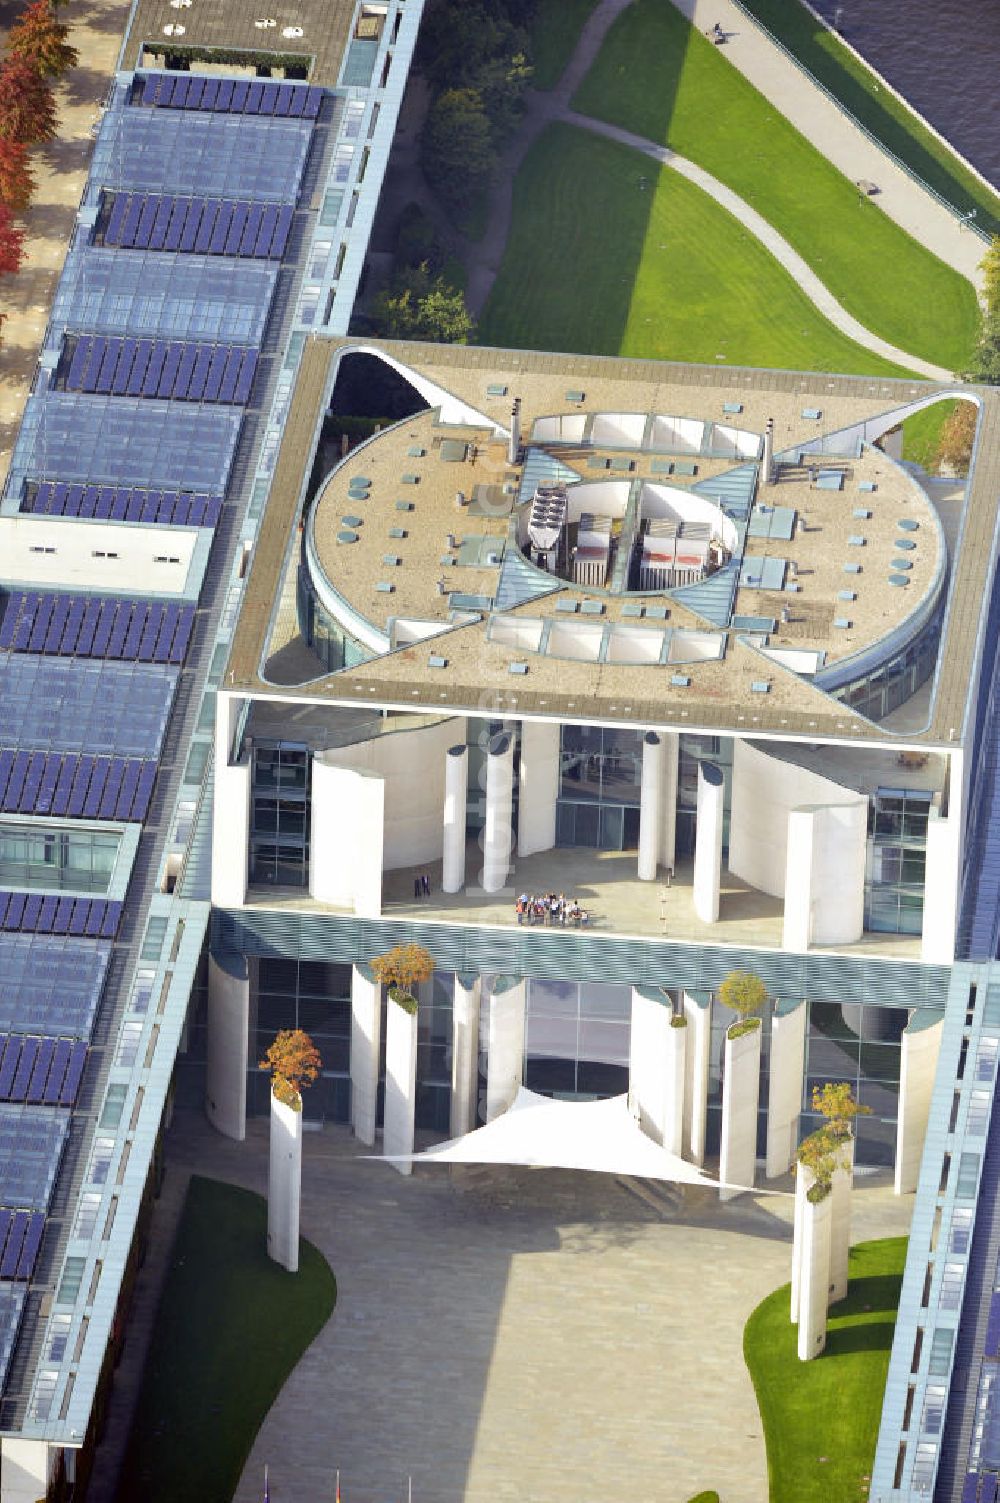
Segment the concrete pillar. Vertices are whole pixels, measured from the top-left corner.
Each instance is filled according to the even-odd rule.
[[[681,1156],[683,1149],[686,1019],[675,1017],[670,997],[659,987],[632,987],[631,1010],[629,1097],[630,1107],[644,1132],[671,1152]]]
[[[324,762],[318,754],[312,766],[309,884],[310,897],[334,906],[343,907],[362,917],[379,917],[382,910],[382,884],[385,808],[385,780],[378,774]]]
[[[697,916],[704,923],[718,922],[720,907],[720,888],[724,809],[724,781],[722,771],[715,765],[704,761],[699,764],[698,774],[695,849],[693,885],[693,904]]]
[[[13,1436],[4,1436],[0,1441],[0,1503],[35,1503],[46,1498],[51,1483],[55,1480],[61,1448],[39,1440],[31,1440]]]
[[[465,879],[466,841],[466,811],[468,768],[468,750],[466,744],[451,746],[445,756],[445,793],[443,815],[443,855],[442,886],[445,893],[461,892]]]
[[[795,1181],[793,1219],[793,1237],[790,1291],[790,1318],[793,1325],[798,1322],[801,1291],[801,1260],[806,1194],[808,1190],[814,1182],[814,1177],[804,1164],[797,1163],[795,1167]]]
[[[704,991],[692,992],[684,991],[682,995],[683,1014],[687,1022],[685,1045],[685,1070],[683,1124],[683,1155],[688,1161],[700,1166],[704,1164],[706,1143],[707,1115],[711,1046],[711,994]]]
[[[722,1121],[720,1163],[720,1202],[731,1199],[754,1185],[762,1028],[758,1019],[757,1026],[733,1039],[727,1035],[725,1042],[722,1102]]]
[[[407,1011],[389,996],[386,1005],[386,1058],[383,1145],[383,1153],[386,1157],[412,1154],[414,1145],[418,1015]],[[403,1175],[412,1174],[412,1164],[405,1160],[392,1165]]]
[[[787,821],[785,895],[782,948],[792,953],[804,953],[808,950],[812,933],[812,878],[814,853],[815,811],[811,809],[799,809],[788,812]]]
[[[765,1175],[772,1178],[785,1174],[793,1163],[797,1146],[804,1078],[807,1011],[806,1003],[800,1000],[777,1004],[772,1016],[769,1060],[768,1107]]]
[[[894,1176],[894,1191],[898,1195],[916,1191],[942,1037],[944,1014],[938,1009],[918,1008],[913,1013],[901,1039],[900,1079]]]
[[[219,954],[210,951],[208,966],[206,1092],[206,1115],[217,1131],[238,1141],[244,1140],[246,1132],[246,1105],[249,1040],[249,982],[246,956],[231,952]]]
[[[785,902],[783,948],[793,953],[805,953],[812,944],[854,943],[863,935],[864,889],[867,830],[867,800],[857,799],[844,804],[802,806],[788,812],[784,893]]]
[[[800,1282],[797,1353],[800,1360],[812,1360],[825,1349],[830,1266],[832,1211],[832,1191],[817,1202],[810,1200],[807,1193],[803,1200],[801,1225]]]
[[[960,821],[954,813],[944,819],[933,806],[928,821],[921,954],[922,962],[928,964],[951,964],[954,959],[959,877]]]
[[[247,892],[251,814],[251,768],[249,754],[235,766],[229,760],[243,703],[242,698],[219,691],[216,696],[215,775],[212,805],[212,870],[211,887],[213,904],[218,907],[238,907],[244,904]]]
[[[659,736],[650,730],[644,737],[642,751],[639,840],[638,845],[638,875],[641,880],[652,881],[656,878],[662,832],[663,746]]]
[[[846,1297],[848,1289],[851,1213],[851,1203],[855,1150],[855,1143],[853,1137],[841,1149],[839,1167],[834,1171],[831,1187],[831,1238],[828,1304],[836,1303]]]
[[[660,853],[661,865],[673,869],[676,864],[676,820],[678,796],[679,766],[679,735],[673,732],[659,731],[662,747],[662,796],[661,800],[662,818]]]
[[[554,721],[524,721],[521,725],[518,816],[518,853],[525,856],[554,848],[556,841],[556,812],[560,783],[560,724]]]
[[[362,1143],[372,1147],[375,1141],[379,1071],[381,1009],[381,987],[375,980],[369,966],[355,964],[352,968],[351,996],[352,1008],[350,1068],[351,1074],[351,1117],[354,1133]]]
[[[482,885],[486,892],[498,892],[505,886],[509,874],[512,843],[513,737],[507,731],[492,737],[488,750],[486,781],[486,809],[483,842],[484,859]]]
[[[474,973],[456,973],[454,977],[453,1012],[452,1087],[450,1110],[450,1137],[459,1137],[474,1129],[477,1124],[476,1115],[478,1087],[479,1022],[481,997],[481,983],[479,975]]]
[[[491,1121],[511,1105],[522,1082],[525,1035],[526,988],[523,978],[499,976],[495,980],[489,1003],[486,1121]]]
[[[300,1101],[298,1110],[279,1101],[272,1090],[271,1109],[268,1199],[267,1250],[271,1258],[294,1274],[298,1268],[301,1185],[302,1131],[303,1114]]]

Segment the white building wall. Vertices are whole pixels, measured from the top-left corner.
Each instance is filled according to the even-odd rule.
[[[309,896],[334,906],[346,908],[363,918],[381,915],[385,782],[381,776],[326,763],[325,755],[313,758],[312,773],[309,876]],[[437,838],[440,846],[440,818]]]
[[[523,978],[496,977],[489,1003],[486,1121],[491,1121],[512,1105],[522,1081],[525,1034],[526,988]]]
[[[721,1202],[731,1199],[754,1185],[756,1158],[756,1145],[762,1027],[758,1026],[732,1040],[727,1036],[725,1042],[719,1177]]]
[[[556,806],[560,781],[560,726],[558,722],[524,720],[521,725],[518,821],[518,854],[526,856],[553,848],[556,840]]]
[[[210,951],[208,964],[207,1011],[206,1113],[211,1124],[221,1133],[241,1142],[246,1134],[246,1099],[249,1039],[249,984],[247,962],[243,955],[230,954],[220,957]]]
[[[856,942],[863,934],[865,865],[867,838],[867,800],[858,798],[849,803],[798,808],[788,812],[783,948],[794,953],[804,953],[811,944],[829,945]]]
[[[707,993],[693,994],[685,991],[682,995],[683,1014],[686,1019],[684,1104],[683,1117],[683,1156],[691,1162],[700,1166],[704,1164],[706,1144],[707,1114],[711,1048],[711,1000]]]
[[[241,765],[230,765],[229,754],[242,704],[241,698],[218,691],[216,699],[215,770],[213,801],[212,868],[211,879],[212,903],[218,907],[238,907],[244,905],[247,889],[250,839],[251,771],[249,758]]]
[[[352,1008],[350,1065],[351,1077],[351,1113],[353,1130],[360,1141],[369,1146],[374,1146],[376,1132],[382,1001],[382,988],[374,979],[369,966],[355,964],[352,968],[351,997]]]
[[[272,1090],[271,1102],[267,1242],[268,1255],[291,1273],[298,1270],[303,1112],[279,1102]]]
[[[631,1011],[629,1096],[631,1108],[644,1132],[671,1152],[680,1155],[683,1147],[686,1026],[675,1026],[672,1002],[659,988],[632,987]]]
[[[926,860],[921,958],[925,964],[951,964],[954,960],[958,902],[960,857],[960,819],[953,814],[944,819],[932,806],[927,829]]]
[[[46,1497],[49,1485],[54,1480],[61,1448],[36,1440],[31,1440],[13,1436],[4,1436],[0,1441],[0,1503],[38,1503]]]
[[[698,769],[695,846],[692,901],[697,917],[704,923],[716,923],[719,917],[725,786],[722,772],[714,764],[701,762]]]
[[[943,1015],[935,1009],[917,1009],[911,1016],[910,1021],[901,1038],[900,1075],[894,1179],[894,1190],[897,1195],[915,1192],[917,1185],[943,1031]]]
[[[386,1062],[383,1139],[383,1154],[387,1157],[413,1154],[414,1141],[418,1015],[404,1010],[389,996],[386,1007]],[[393,1165],[402,1175],[412,1174],[412,1163],[405,1158]]]
[[[481,992],[481,978],[473,973],[456,973],[454,979],[453,1012],[452,1085],[450,1115],[450,1137],[460,1137],[477,1127],[479,1031]]]
[[[769,1058],[767,1136],[765,1173],[769,1179],[785,1174],[793,1163],[798,1142],[799,1126],[804,1078],[807,1007],[803,1000],[789,1006],[780,1004],[772,1016]]]

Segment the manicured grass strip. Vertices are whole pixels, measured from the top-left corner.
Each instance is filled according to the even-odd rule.
[[[533,144],[516,178],[511,233],[499,274],[479,325],[479,344],[707,362],[797,369],[902,375],[910,374],[852,343],[825,320],[766,250],[702,190],[630,149],[575,127],[554,123]]]
[[[531,82],[538,89],[551,90],[558,82],[577,44],[582,28],[597,4],[597,0],[539,0],[530,28],[531,55],[534,72]]]
[[[334,1276],[320,1252],[304,1239],[300,1244],[300,1270],[291,1276],[266,1257],[266,1203],[256,1194],[205,1178],[193,1176],[178,1229],[124,1465],[118,1497],[160,1503],[197,1499],[199,1503],[230,1503],[259,1426],[292,1369],[330,1316],[337,1295]]]
[[[712,1491],[702,1491],[688,1502],[691,1503],[720,1503],[719,1493]]]
[[[872,1467],[908,1239],[900,1237],[862,1243],[851,1250],[849,1291],[845,1300],[832,1307],[825,1353],[817,1359],[803,1363],[796,1357],[796,1328],[789,1320],[789,1285],[782,1286],[759,1305],[745,1325],[744,1352],[761,1412],[767,1450],[771,1503],[829,1503],[833,1500],[864,1499]]]
[[[838,36],[815,19],[797,0],[739,0],[804,65],[882,145],[953,206],[964,213],[975,207],[979,226],[993,234],[1000,232],[1000,198],[984,184],[932,133],[912,110],[883,88],[873,74],[851,53]]]
[[[903,232],[885,213],[843,176],[666,0],[636,0],[613,24],[596,61],[573,100],[574,107],[673,148],[698,163],[752,204],[797,250],[843,306],[866,327],[900,348],[954,371],[965,367],[976,336],[979,312],[972,285]]]
[[[946,400],[924,409],[903,422],[903,459],[922,465],[925,470],[930,470],[936,455],[942,427],[957,405],[955,401]]]

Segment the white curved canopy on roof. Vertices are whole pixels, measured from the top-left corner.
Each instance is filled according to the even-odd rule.
[[[719,1182],[690,1163],[664,1149],[645,1134],[629,1110],[627,1095],[592,1101],[558,1101],[535,1093],[521,1086],[510,1108],[485,1126],[412,1155],[386,1156],[388,1162],[496,1164],[573,1169],[704,1185],[718,1190]]]

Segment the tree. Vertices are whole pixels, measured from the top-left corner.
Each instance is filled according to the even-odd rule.
[[[15,274],[22,265],[24,253],[24,232],[14,224],[11,209],[4,203],[0,202],[0,275]]]
[[[16,214],[24,214],[36,187],[28,156],[27,148],[22,142],[0,138],[0,202]]]
[[[1000,386],[1000,312],[987,314],[983,321],[980,334],[969,369],[964,375],[965,380]]]
[[[804,1139],[797,1152],[797,1161],[810,1170],[814,1177],[818,1194],[813,1198],[822,1199],[832,1182],[833,1174],[842,1163],[844,1146],[853,1138],[853,1122],[857,1116],[871,1114],[871,1108],[857,1103],[848,1082],[828,1083],[821,1087],[815,1086],[812,1093],[812,1108],[827,1120],[824,1125]]]
[[[982,260],[979,264],[984,276],[984,299],[988,315],[1000,315],[1000,236],[994,236]]]
[[[56,133],[56,114],[50,85],[24,57],[10,56],[0,64],[0,138],[11,140],[30,146],[53,138]]]
[[[473,89],[447,89],[437,97],[428,114],[421,141],[421,163],[429,182],[445,203],[456,209],[466,206],[470,197],[482,191],[487,185],[495,160],[490,122],[480,93]]]
[[[762,1013],[767,1000],[767,991],[764,981],[751,972],[735,971],[728,974],[718,988],[719,1000],[726,1006],[737,1013],[742,1022]]]
[[[469,86],[492,60],[527,53],[529,46],[527,33],[510,19],[501,0],[442,0],[428,6],[422,21],[418,51],[418,66],[434,87],[441,89]]]
[[[317,1077],[322,1063],[319,1053],[308,1034],[300,1029],[280,1031],[259,1066],[271,1073],[273,1093],[279,1101],[295,1110],[301,1110],[301,1094],[303,1089],[313,1083]]]
[[[394,947],[382,955],[372,959],[371,968],[376,980],[387,987],[391,998],[409,1012],[415,1012],[417,1004],[412,991],[421,982],[429,980],[433,973],[435,966],[433,958],[425,948],[414,943]]]
[[[9,31],[8,50],[12,57],[23,58],[43,77],[57,78],[78,62],[78,52],[67,40],[69,28],[65,23],[57,20],[50,0],[31,0]]]
[[[968,401],[958,401],[953,410],[942,425],[933,459],[935,470],[945,469],[957,475],[967,475],[970,464],[978,413],[975,405]]]
[[[853,1133],[852,1123],[857,1116],[871,1114],[871,1108],[857,1103],[848,1082],[828,1083],[821,1087],[814,1085],[812,1093],[812,1104],[815,1111],[826,1119],[832,1132],[842,1141]]]
[[[465,304],[462,292],[440,276],[431,281],[427,263],[418,267],[405,269],[374,300],[372,313],[385,337],[399,339],[422,339],[440,343],[467,343],[474,329],[474,321]]]

